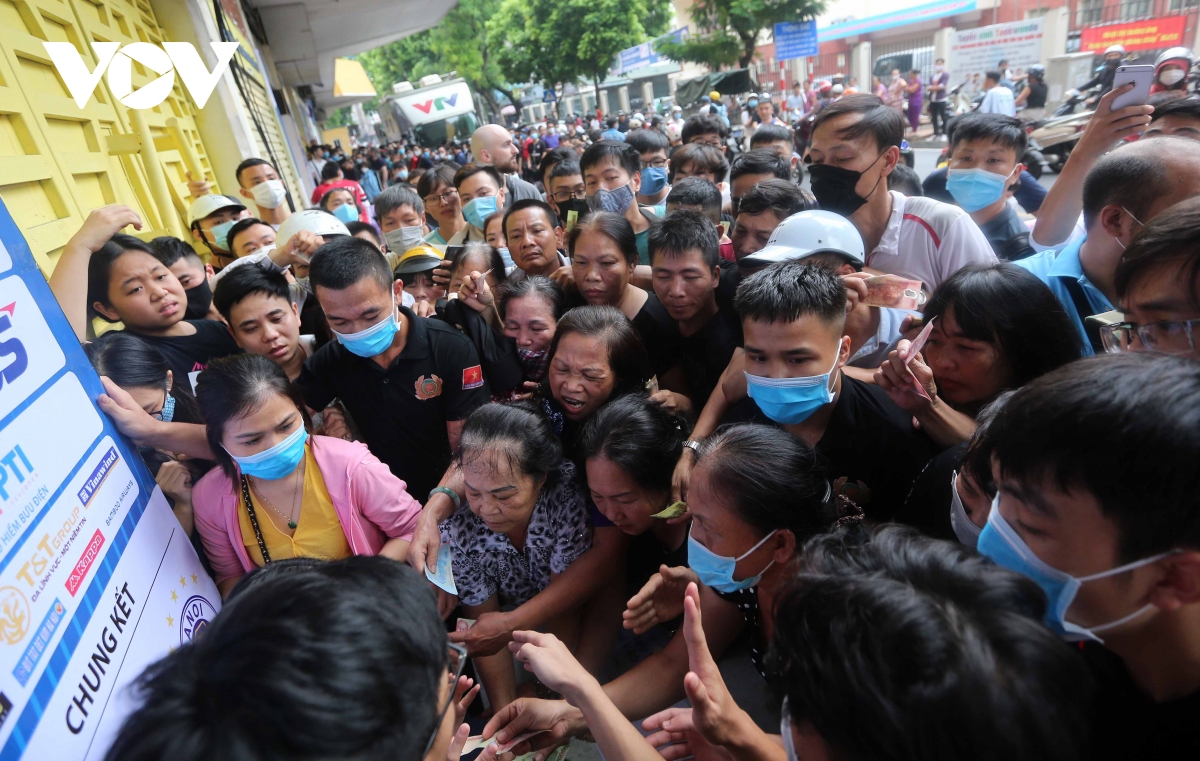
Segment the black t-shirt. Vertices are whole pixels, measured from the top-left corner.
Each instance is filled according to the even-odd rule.
[[[682,338],[683,369],[692,401],[697,410],[703,407],[729,363],[735,349],[742,346],[743,340],[741,322],[730,308],[720,308],[699,331],[692,335]]]
[[[896,522],[912,526],[928,536],[953,541],[958,541],[950,519],[953,473],[960,470],[969,442],[962,442],[931,459],[916,479],[910,492],[901,508],[893,517]]]
[[[937,450],[926,434],[914,428],[910,416],[895,405],[881,389],[842,374],[840,393],[825,431],[816,448],[835,493],[847,497],[862,508],[867,518],[879,522],[890,521],[903,504],[915,479]],[[777,425],[763,414],[753,399],[747,397],[730,409],[722,423],[750,422]]]
[[[743,278],[736,264],[722,262],[719,282],[716,292],[718,307],[723,310],[728,309],[732,314],[733,310],[733,303],[737,288]]]
[[[451,460],[446,422],[462,420],[491,398],[476,350],[468,337],[442,321],[417,317],[411,310],[400,306],[401,317],[408,322],[408,335],[403,351],[386,370],[370,358],[357,357],[337,341],[331,341],[306,360],[298,382],[308,407],[320,410],[338,397],[358,424],[370,451],[390,468],[395,475],[405,481],[409,493],[422,502],[443,475]]]
[[[1048,86],[1043,82],[1036,82],[1028,79],[1027,85],[1030,89],[1030,94],[1026,100],[1026,108],[1044,108],[1046,102],[1048,91]]]
[[[631,597],[641,589],[653,574],[658,573],[660,566],[677,567],[688,565],[688,546],[685,535],[679,546],[673,549],[666,546],[649,530],[642,534],[631,538],[626,556],[627,570],[627,597]]]
[[[1036,253],[1030,244],[1030,232],[1011,206],[1005,204],[1001,212],[991,220],[979,226],[999,259],[1006,261],[1014,261],[1028,257]]]
[[[678,326],[655,295],[651,293],[639,312],[632,320],[633,325],[641,337],[650,362],[651,371],[661,379],[663,375],[674,367],[681,357],[681,337],[678,330]]]
[[[1096,681],[1096,693],[1091,712],[1091,752],[1083,756],[1091,761],[1142,759],[1200,759],[1200,691],[1171,701],[1156,703],[1135,684],[1122,659],[1101,645],[1089,642],[1082,647],[1083,655]]]
[[[205,369],[209,361],[241,352],[225,325],[215,320],[188,320],[196,329],[195,335],[187,336],[152,336],[139,333],[135,335],[154,346],[162,353],[172,372],[175,383],[187,383],[190,390],[195,386],[191,374]]]

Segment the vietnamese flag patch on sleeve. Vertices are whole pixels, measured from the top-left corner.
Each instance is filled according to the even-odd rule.
[[[462,377],[462,389],[465,390],[473,389],[482,387],[484,381],[481,366],[475,365],[464,369]]]

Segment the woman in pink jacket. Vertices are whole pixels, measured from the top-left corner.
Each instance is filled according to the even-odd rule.
[[[219,465],[198,481],[193,492],[195,524],[209,557],[222,595],[226,595],[243,575],[274,560],[293,557],[312,557],[331,561],[354,555],[383,555],[404,562],[421,507],[399,479],[362,444],[309,434],[310,420],[300,393],[276,364],[261,356],[244,354],[213,361],[199,378],[196,396],[207,427],[208,443]]]

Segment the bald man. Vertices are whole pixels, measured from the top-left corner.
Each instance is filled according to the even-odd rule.
[[[542,195],[535,186],[521,179],[516,174],[519,170],[519,150],[513,141],[511,133],[503,127],[493,124],[480,126],[471,136],[471,150],[476,163],[492,166],[504,176],[507,189],[506,196],[508,206],[517,200],[530,199],[542,200]]]

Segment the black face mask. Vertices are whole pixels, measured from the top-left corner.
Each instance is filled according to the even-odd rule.
[[[1105,64],[1109,68],[1113,68],[1117,67],[1120,63],[1119,59],[1115,60],[1106,60]]]
[[[206,319],[212,300],[212,291],[206,278],[202,278],[200,284],[186,290],[187,306],[185,313],[185,319],[192,320]]]
[[[826,164],[811,164],[808,168],[811,180],[811,189],[821,209],[849,217],[867,202],[867,197],[859,196],[855,190],[858,183],[864,173]],[[872,194],[882,178],[882,174],[868,195]],[[873,167],[884,154],[880,155],[867,169]]]
[[[585,198],[581,199],[572,198],[564,202],[555,201],[559,211],[559,217],[564,230],[568,230],[592,212]],[[574,212],[573,218],[571,212]]]

